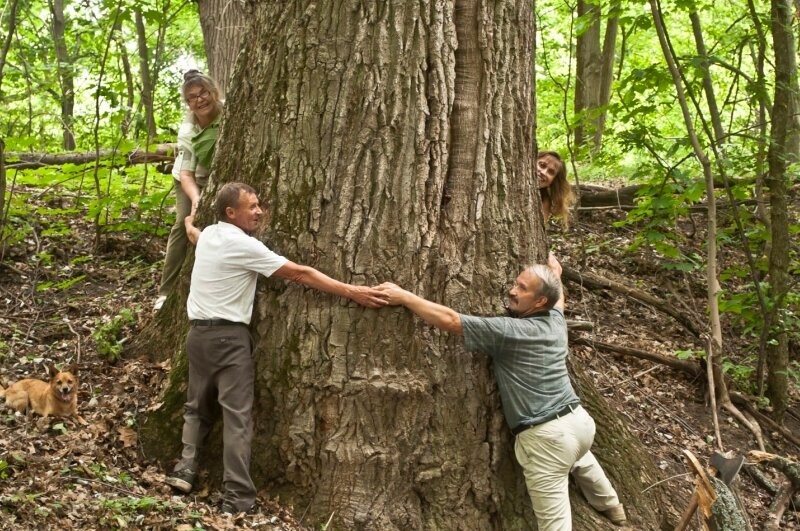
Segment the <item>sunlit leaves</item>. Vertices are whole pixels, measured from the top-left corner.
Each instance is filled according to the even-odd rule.
[[[65,0],[66,46],[69,59],[58,62],[55,57],[50,11],[46,0],[29,0],[20,8],[15,35],[5,65],[0,103],[3,111],[0,115],[0,130],[8,150],[57,151],[62,141],[62,92],[57,66],[74,77],[75,89],[74,121],[71,126],[80,150],[93,149],[96,100],[99,105],[99,143],[104,146],[118,142],[123,135],[122,125],[130,113],[136,114],[141,105],[138,87],[140,68],[131,13],[132,8],[142,10],[150,49],[160,49],[161,56],[159,81],[153,102],[159,111],[157,123],[167,129],[179,121],[182,110],[177,94],[181,68],[177,62],[188,56],[198,63],[203,63],[202,35],[195,3],[169,0]],[[115,11],[121,6],[120,24],[116,31],[118,38],[108,47]],[[128,102],[128,80],[125,74],[126,67],[131,74],[134,101]],[[166,28],[165,40],[160,47],[157,41],[159,27]],[[144,135],[144,131],[134,126],[127,133],[133,137]],[[165,139],[174,136],[167,132]]]

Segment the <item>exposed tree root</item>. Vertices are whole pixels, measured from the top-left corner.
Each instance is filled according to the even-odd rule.
[[[790,482],[780,487],[770,507],[771,518],[767,524],[766,529],[773,530],[779,529],[782,517],[788,507],[793,496],[800,488],[800,463],[791,460],[777,455],[761,451],[752,451],[747,454],[750,461],[756,463],[764,463],[782,472]]]

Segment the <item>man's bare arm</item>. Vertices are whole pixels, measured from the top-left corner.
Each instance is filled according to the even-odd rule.
[[[560,281],[562,273],[562,267],[559,262],[556,258],[554,254],[549,253],[547,266],[556,274]],[[565,308],[565,294],[563,285],[563,281],[561,287],[561,292],[559,300],[555,303],[554,307],[559,308],[563,312]]]
[[[463,329],[459,314],[450,308],[427,300],[403,289],[393,283],[385,283],[376,287],[386,298],[386,302],[391,305],[401,305],[406,307],[426,322],[442,330],[459,335],[463,335]]]
[[[385,296],[377,289],[366,286],[356,286],[338,281],[311,267],[288,261],[272,275],[287,280],[300,283],[308,287],[332,294],[348,298],[363,306],[371,308],[378,308],[386,305]]]

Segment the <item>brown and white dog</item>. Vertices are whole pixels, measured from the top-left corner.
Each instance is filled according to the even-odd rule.
[[[31,409],[44,417],[52,416],[72,416],[82,424],[86,426],[87,422],[77,414],[78,370],[75,366],[68,367],[63,371],[58,371],[52,363],[47,366],[49,382],[36,379],[24,379],[14,383],[4,390],[0,385],[0,397],[4,397],[7,405],[22,413],[28,413]]]

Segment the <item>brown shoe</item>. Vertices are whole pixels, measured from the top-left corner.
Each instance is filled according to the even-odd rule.
[[[627,519],[623,504],[620,504],[616,506],[602,511],[602,514],[610,520],[614,524],[618,526],[622,526],[627,523]]]

